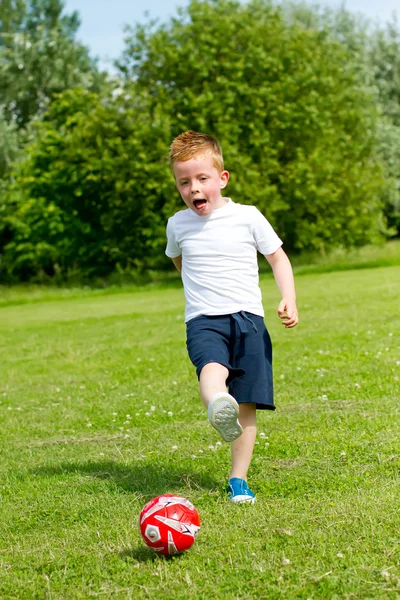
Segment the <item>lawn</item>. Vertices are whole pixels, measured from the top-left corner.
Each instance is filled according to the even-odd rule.
[[[270,276],[261,279],[267,323],[274,341],[276,412],[259,414],[259,433],[249,479],[258,499],[254,506],[232,506],[224,493],[229,464],[229,448],[208,424],[198,394],[194,370],[186,355],[182,291],[178,288],[131,291],[55,293],[18,302],[18,291],[0,309],[0,433],[0,598],[13,599],[149,598],[154,599],[396,599],[400,597],[399,435],[400,365],[400,266],[298,276],[297,283],[301,325],[291,332],[282,328],[277,317],[278,291]],[[147,500],[166,491],[186,496],[197,506],[203,526],[192,550],[168,560],[145,548],[138,530],[138,514]]]

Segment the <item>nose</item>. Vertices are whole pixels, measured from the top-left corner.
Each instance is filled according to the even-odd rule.
[[[194,181],[191,185],[191,193],[194,194],[198,193],[199,191],[199,186],[197,181]]]

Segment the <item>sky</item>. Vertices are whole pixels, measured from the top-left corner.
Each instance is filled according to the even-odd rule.
[[[123,29],[126,24],[132,25],[146,21],[145,11],[149,13],[150,17],[165,21],[176,14],[177,7],[187,5],[185,0],[126,0],[64,0],[65,12],[78,11],[81,19],[81,26],[76,37],[89,48],[92,56],[97,56],[101,67],[112,71],[112,61],[120,56],[124,47],[124,34]],[[399,0],[336,0],[318,0],[321,6],[339,7],[342,3],[350,11],[361,13],[370,19],[385,22],[391,19],[395,11],[400,21],[400,10]]]

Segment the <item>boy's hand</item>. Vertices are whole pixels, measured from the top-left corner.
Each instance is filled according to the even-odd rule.
[[[278,307],[278,315],[282,321],[282,324],[287,328],[291,328],[295,327],[298,323],[298,313],[295,301],[289,301],[283,298],[280,303]]]

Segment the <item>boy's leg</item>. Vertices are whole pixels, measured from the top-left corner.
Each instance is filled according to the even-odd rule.
[[[212,396],[220,392],[225,392],[227,388],[226,383],[229,373],[228,369],[221,364],[213,362],[205,365],[202,369],[200,375],[200,395],[203,402],[207,409]]]
[[[231,442],[239,437],[242,433],[242,428],[238,420],[239,410],[239,406],[235,399],[226,391],[226,383],[229,373],[228,369],[220,363],[213,362],[205,365],[200,372],[200,393],[202,401],[208,409],[208,417],[211,424],[220,434],[225,441]]]
[[[253,453],[256,436],[256,405],[253,403],[241,403],[239,406],[239,419],[243,429],[242,435],[231,443],[232,469],[231,468],[230,478],[238,478],[247,480],[247,475]]]

